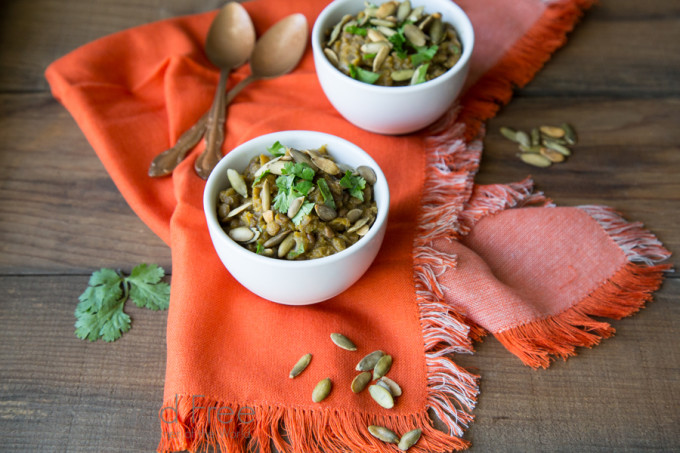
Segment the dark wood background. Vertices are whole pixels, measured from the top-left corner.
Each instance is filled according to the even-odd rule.
[[[154,451],[160,435],[157,413],[162,396],[165,361],[165,314],[126,307],[133,318],[133,329],[114,344],[83,342],[73,336],[73,310],[91,272],[104,266],[128,271],[139,262],[156,262],[171,271],[170,251],[129,209],[69,114],[51,96],[42,73],[48,64],[72,49],[109,33],[179,13],[196,12],[216,6],[216,1],[196,1],[186,11],[157,0],[5,0],[0,9],[0,295],[0,449],[4,451],[83,451],[91,452]],[[512,182],[532,174],[539,188],[561,205],[608,204],[629,218],[642,221],[676,254],[680,250],[680,3],[674,0],[603,0],[595,6],[544,70],[489,124],[479,183]],[[680,278],[671,273],[651,304],[633,318],[615,322],[617,335],[565,362],[557,362],[549,370],[535,371],[524,366],[491,338],[482,343],[475,355],[458,358],[459,364],[479,370],[483,377],[475,421],[465,437],[473,441],[471,452],[597,452],[680,451]],[[517,162],[514,149],[497,133],[501,124],[520,128],[567,120],[577,127],[581,140],[569,162],[543,171]]]

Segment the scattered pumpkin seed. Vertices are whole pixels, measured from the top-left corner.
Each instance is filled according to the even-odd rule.
[[[543,168],[550,166],[552,162],[546,157],[538,153],[521,153],[520,157],[522,161],[530,165]]]
[[[294,378],[301,374],[305,370],[309,364],[313,355],[309,353],[302,356],[294,366],[289,374],[289,378]]]
[[[508,139],[514,142],[517,142],[516,133],[516,131],[508,127],[501,127],[500,130],[501,134],[507,138]]]
[[[551,162],[555,163],[559,163],[564,161],[565,159],[565,155],[554,150],[546,147],[541,147],[540,150],[540,154],[548,158]]]
[[[527,146],[531,146],[531,141],[530,137],[526,132],[522,131],[517,131],[515,135],[515,138],[517,142],[521,145]]]
[[[390,409],[394,407],[394,401],[393,397],[389,391],[383,387],[378,385],[371,385],[368,389],[371,396],[380,406],[386,409]]]
[[[373,379],[375,380],[380,378],[386,375],[389,371],[392,365],[393,359],[391,355],[383,355],[378,361],[375,366],[373,370]]]
[[[557,142],[553,140],[546,139],[542,141],[546,148],[547,147],[556,151],[564,155],[564,156],[568,156],[572,154],[571,153],[570,149],[565,146],[560,144]]]
[[[332,387],[332,383],[330,378],[325,378],[317,383],[312,393],[312,401],[316,403],[320,402],[327,398],[331,391]]]
[[[375,385],[377,385],[384,388],[389,392],[390,392],[390,395],[394,398],[395,395],[393,394],[392,393],[391,389],[388,384],[383,381],[379,379],[376,383]]]
[[[380,382],[384,383],[388,386],[393,397],[398,397],[402,395],[402,390],[400,386],[393,380],[387,377],[388,376],[382,376],[378,381],[379,384]]]
[[[399,441],[398,448],[403,451],[407,451],[411,447],[417,443],[421,435],[422,430],[418,428],[410,431],[404,434]]]
[[[345,336],[339,333],[332,333],[330,336],[332,341],[339,347],[346,350],[351,351],[356,351],[357,349],[356,345],[350,340]]]
[[[245,198],[248,196],[246,183],[241,175],[235,170],[231,168],[227,168],[227,177],[232,187],[240,195]]]
[[[566,145],[573,145],[577,143],[576,133],[571,125],[564,123],[559,126],[544,125],[532,128],[529,134],[523,131],[515,130],[505,126],[500,128],[501,134],[506,138],[518,144],[520,152],[519,156],[522,161],[530,165],[543,168],[548,167],[553,163],[560,163],[566,160],[564,159],[571,155],[571,149]]]
[[[365,389],[368,384],[371,380],[371,372],[365,371],[355,376],[351,384],[351,389],[353,393],[359,393]]]
[[[550,137],[557,138],[559,138],[564,137],[565,133],[564,129],[560,128],[561,127],[543,125],[539,127],[539,130],[544,134]]]
[[[564,123],[560,126],[565,132],[564,138],[568,145],[575,145],[577,142],[577,136],[575,131],[571,125],[567,123]]]
[[[368,430],[370,434],[382,441],[388,443],[399,443],[400,439],[398,435],[393,431],[387,428],[381,426],[373,425],[369,425]]]
[[[375,367],[380,358],[384,356],[384,352],[380,350],[376,350],[363,357],[357,365],[356,368],[357,371],[372,371]]]

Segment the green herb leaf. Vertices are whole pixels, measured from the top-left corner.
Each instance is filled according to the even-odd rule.
[[[264,246],[260,243],[258,242],[256,245],[256,253],[262,255],[264,251]]]
[[[313,187],[313,182],[309,180],[303,179],[295,183],[294,187],[294,191],[300,194],[299,196],[306,196]]]
[[[132,269],[130,276],[125,279],[130,285],[130,296],[136,305],[142,308],[148,308],[152,310],[163,310],[169,307],[170,286],[166,283],[161,281],[165,274],[163,269],[155,264],[149,265],[143,263]]]
[[[344,31],[353,34],[362,36],[366,36],[367,34],[367,29],[363,27],[361,27],[354,25],[349,25],[344,28]]]
[[[365,53],[367,54],[362,54],[362,58],[366,60],[369,60],[373,58],[378,54],[375,53]]]
[[[347,170],[345,174],[340,181],[340,185],[344,188],[350,189],[349,190],[350,195],[357,198],[362,201],[364,200],[363,193],[366,183],[365,179],[358,175],[353,175],[351,171]]]
[[[430,61],[435,55],[438,49],[438,45],[433,45],[429,47],[425,46],[416,48],[417,52],[410,57],[411,61],[414,66],[417,66],[427,61]]]
[[[275,157],[283,156],[285,154],[286,148],[278,141],[266,149]]]
[[[412,85],[423,83],[426,81],[426,75],[429,64],[428,63],[418,66],[416,69],[410,83]]]
[[[134,298],[137,305],[146,307],[155,310],[168,308],[169,299],[169,284],[160,281],[164,274],[163,269],[156,265],[142,264],[134,268],[130,276],[126,277],[114,270],[105,268],[94,272],[89,280],[88,287],[79,297],[79,302],[74,313],[76,318],[75,329],[75,334],[78,338],[93,341],[100,339],[109,342],[120,338],[122,334],[130,329],[131,325],[130,317],[123,311],[124,305],[130,295]]]
[[[311,212],[314,207],[315,203],[310,202],[306,200],[301,207],[298,212],[291,220],[296,226],[300,224],[305,216]]]
[[[407,41],[403,33],[403,25],[396,30],[398,32],[387,38],[393,45],[393,51],[396,52],[400,59],[405,59],[407,55],[406,49],[405,51],[404,47],[405,43]]]
[[[317,180],[317,185],[323,198],[325,204],[333,209],[337,208],[333,197],[326,180],[322,178]]]
[[[252,184],[252,188],[253,187],[256,185],[269,174],[270,174],[270,170],[268,169],[266,169],[257,176],[254,180]]]
[[[306,163],[297,163],[287,162],[282,170],[283,175],[291,175],[296,176],[305,180],[312,181],[316,172]]]
[[[370,84],[374,84],[380,76],[380,74],[370,71],[364,69],[354,65],[350,64],[350,75],[354,78],[362,82]]]

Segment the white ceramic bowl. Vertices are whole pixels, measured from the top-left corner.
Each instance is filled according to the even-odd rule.
[[[309,131],[282,131],[261,136],[242,144],[231,151],[219,162],[209,177],[204,190],[203,205],[210,235],[216,251],[227,270],[244,286],[252,292],[270,301],[291,305],[304,305],[320,302],[336,296],[354,284],[367,270],[375,258],[382,243],[386,229],[389,206],[389,190],[384,174],[373,159],[359,147],[341,138],[324,133]],[[286,146],[302,149],[314,149],[326,145],[329,152],[336,161],[355,167],[366,165],[374,169],[378,179],[374,187],[374,196],[378,211],[377,218],[367,234],[356,243],[345,250],[330,256],[311,260],[289,261],[261,256],[246,249],[234,242],[222,229],[217,219],[217,203],[219,192],[229,186],[226,174],[228,167],[242,172],[252,157],[261,154],[268,154],[266,149],[277,141]]]
[[[328,99],[344,118],[362,129],[383,134],[403,134],[413,132],[432,124],[450,108],[460,93],[467,76],[471,54],[474,47],[474,33],[472,25],[463,10],[450,0],[411,0],[412,7],[423,5],[426,13],[441,12],[444,21],[452,24],[457,31],[463,47],[463,53],[456,65],[442,75],[425,83],[412,86],[389,87],[372,85],[355,80],[341,72],[330,63],[323,52],[323,43],[325,39],[325,32],[333,27],[346,14],[355,15],[364,8],[364,0],[335,0],[320,13],[315,22],[311,36],[315,66],[320,83]]]

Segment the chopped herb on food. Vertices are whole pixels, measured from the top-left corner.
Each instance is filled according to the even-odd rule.
[[[425,46],[417,48],[417,53],[411,55],[411,61],[414,66],[417,66],[427,61],[430,61],[435,55],[438,49],[438,45],[433,45],[429,47]]]
[[[275,157],[283,156],[285,153],[285,147],[278,141],[266,149]]]
[[[350,75],[354,78],[360,81],[366,83],[373,84],[380,78],[380,74],[370,71],[364,69],[358,66],[350,65]]]
[[[344,188],[350,189],[349,190],[350,195],[355,197],[363,201],[363,190],[365,187],[366,183],[365,179],[357,175],[353,175],[351,171],[347,170],[345,174],[340,181],[340,185]]]

